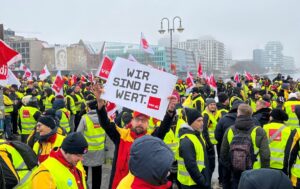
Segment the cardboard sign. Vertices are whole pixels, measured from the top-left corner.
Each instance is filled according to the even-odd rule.
[[[155,118],[162,120],[166,112],[167,107],[169,102],[167,97],[171,95],[177,80],[177,77],[171,74],[138,63],[133,65],[132,62],[126,59],[121,58],[117,58],[111,71],[108,79],[106,84],[104,88],[105,92],[101,98],[108,101],[113,102],[121,106],[129,108],[140,112]]]

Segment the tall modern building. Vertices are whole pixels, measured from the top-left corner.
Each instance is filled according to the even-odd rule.
[[[272,42],[268,42],[265,46],[264,61],[264,67],[270,69],[272,68],[275,71],[279,71],[283,65],[283,55],[282,50],[283,52],[283,46],[281,42],[277,41],[270,41]]]
[[[265,51],[262,49],[254,49],[253,52],[253,63],[258,66],[265,67],[264,64]]]
[[[129,58],[128,57],[131,53],[137,60],[139,62],[146,65],[150,65],[157,68],[162,68],[166,70],[166,71],[170,71],[170,47],[154,46],[150,46],[154,51],[154,55],[148,54],[141,50],[139,44],[122,43],[116,42],[105,42],[103,53],[104,55],[108,55],[110,58],[114,59],[117,57]],[[197,69],[196,63],[193,52],[177,48],[173,48],[173,62],[176,66],[177,75],[180,77],[186,77],[187,69],[195,73]]]
[[[191,39],[183,42],[179,42],[178,44],[178,48],[189,50],[193,52],[194,52],[196,58],[195,58],[197,63],[201,62],[203,66],[203,70],[207,72],[212,72],[218,75],[224,75],[225,73],[223,72],[225,67],[224,64],[224,58],[225,50],[224,45],[223,43],[218,41],[211,37],[207,36],[197,39]]]
[[[294,70],[295,68],[295,61],[293,57],[287,56],[283,56],[283,65],[282,69],[285,70]]]

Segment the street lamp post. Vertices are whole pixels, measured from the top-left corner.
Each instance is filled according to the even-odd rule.
[[[175,20],[178,19],[179,21],[179,28],[178,26],[177,31],[181,33],[182,31],[183,33],[184,28],[182,26],[182,22],[180,17],[179,16],[175,16],[173,19],[172,23],[172,27],[170,29],[170,23],[169,19],[165,17],[163,19],[162,17],[161,24],[161,29],[159,31],[160,34],[164,34],[165,31],[167,31],[163,29],[163,21],[166,20],[168,24],[168,28],[167,29],[168,33],[170,33],[170,62],[172,65],[173,61],[173,52],[172,47],[173,49],[172,45],[173,41],[172,40],[172,35],[174,31],[175,33],[175,26],[174,28],[175,22]]]

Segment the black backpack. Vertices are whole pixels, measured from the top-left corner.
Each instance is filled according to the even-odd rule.
[[[13,164],[11,155],[7,152],[6,151],[4,152],[8,155],[0,156],[0,189],[9,189],[15,187],[19,182],[19,178],[13,173],[17,171],[15,170],[11,170],[11,166],[8,166],[7,163],[9,163]],[[15,168],[13,167],[12,167],[13,169]]]
[[[254,127],[248,131],[246,133],[242,132],[237,133],[237,129],[233,126],[232,128],[234,135],[234,136],[231,143],[230,144],[230,156],[231,166],[234,172],[242,172],[253,168],[253,165],[256,159],[256,155],[254,154],[254,150],[251,138],[251,133]]]

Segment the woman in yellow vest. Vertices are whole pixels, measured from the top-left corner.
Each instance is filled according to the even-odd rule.
[[[55,110],[51,109],[49,109],[41,115],[36,126],[37,133],[39,133],[38,141],[34,143],[33,149],[36,154],[37,154],[39,163],[41,163],[47,159],[50,153],[50,151],[56,147],[60,147],[65,137],[65,136],[58,134],[57,131],[58,122],[55,117]]]
[[[104,164],[105,156],[105,151],[104,153],[105,145],[105,133],[104,129],[100,125],[96,110],[97,108],[97,102],[93,95],[88,95],[86,100],[88,108],[88,113],[82,116],[81,120],[78,126],[77,131],[82,133],[88,143],[88,152],[84,155],[83,164],[88,178],[88,170],[91,166],[92,174],[91,178],[92,182],[92,186],[91,189],[98,189],[101,187],[102,169],[102,165]]]
[[[63,189],[67,188],[74,189],[86,189],[87,187],[85,179],[85,172],[81,163],[83,159],[83,154],[87,153],[88,144],[87,142],[81,133],[70,133],[64,140],[62,144],[61,148],[55,148],[51,151],[49,156],[38,168],[33,174],[31,178],[30,188],[35,189],[47,188],[48,189]]]
[[[293,131],[283,123],[288,120],[288,116],[283,110],[279,109],[273,109],[270,115],[270,123],[264,125],[263,129],[264,129],[267,135],[269,141],[270,155],[270,168],[275,169],[276,169],[283,171],[287,176],[288,174],[288,162],[290,158],[290,153],[293,141],[293,139],[295,132],[291,132]]]
[[[186,115],[187,123],[182,125],[179,131],[179,135],[180,139],[178,153],[176,154],[178,163],[178,167],[177,178],[180,183],[182,189],[195,189],[197,188],[210,189],[210,183],[211,183],[209,170],[208,163],[208,156],[206,150],[206,146],[205,141],[202,137],[203,125],[203,120],[202,116],[199,111],[195,110],[196,109],[184,108],[184,114]]]

